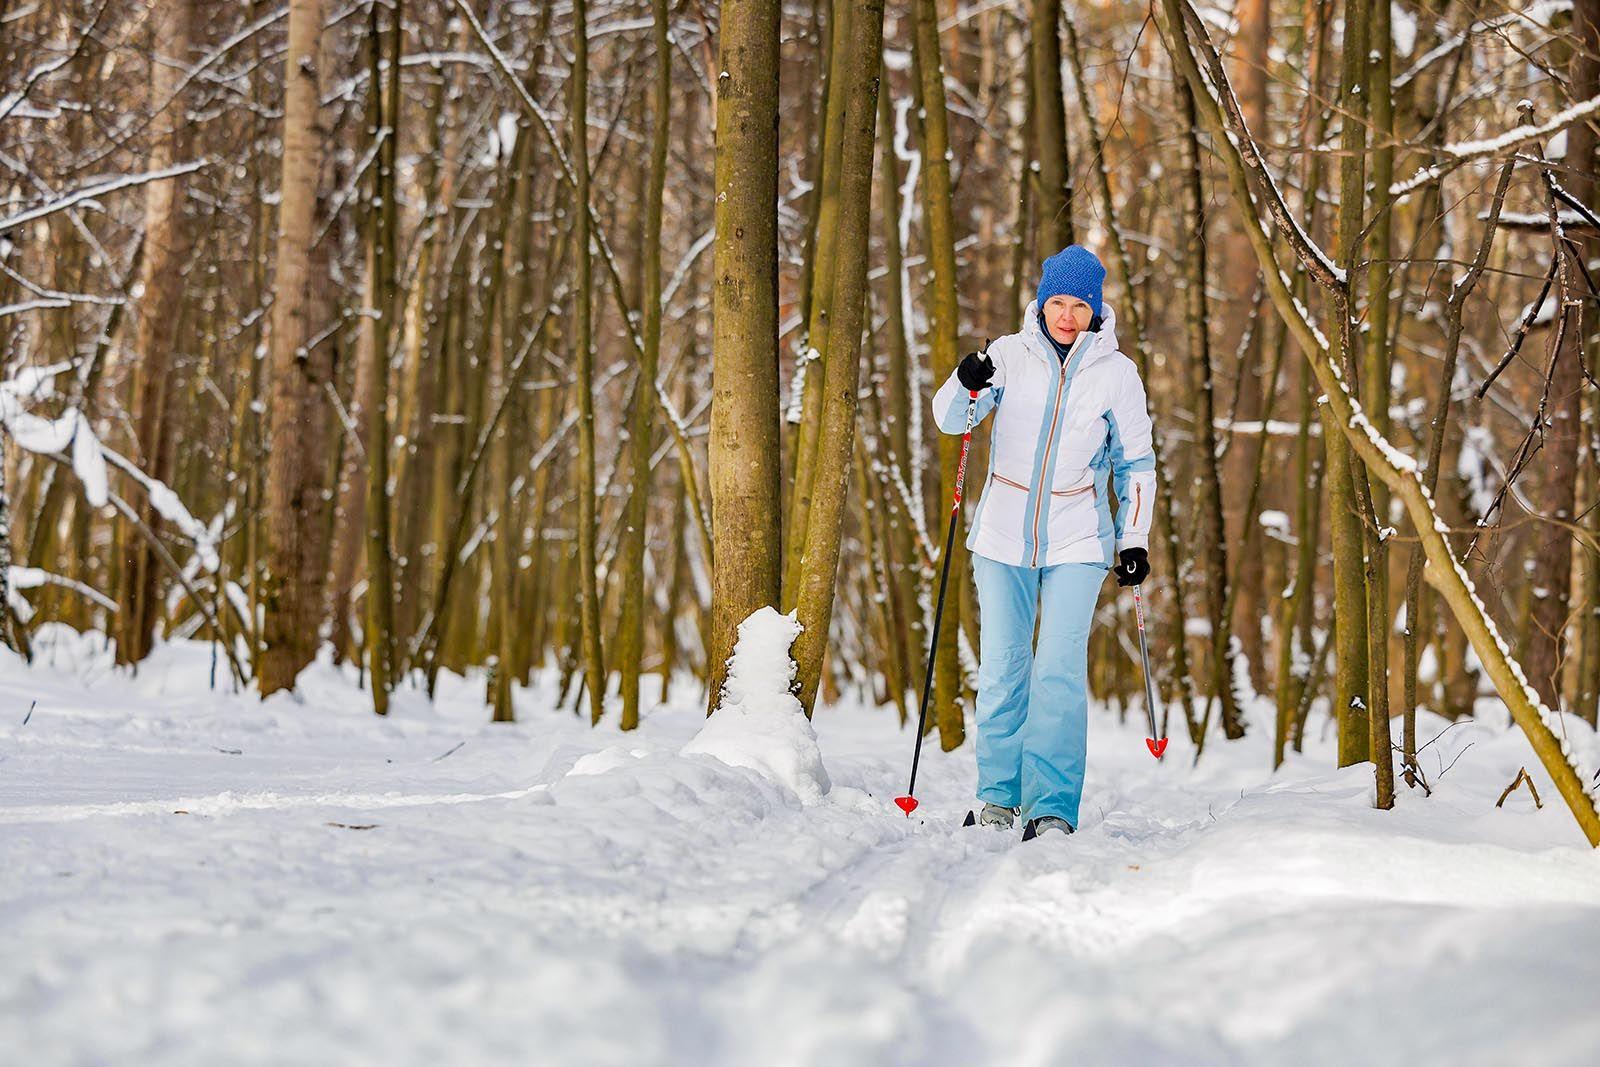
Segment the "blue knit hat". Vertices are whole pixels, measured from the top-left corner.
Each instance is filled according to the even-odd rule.
[[[1047,301],[1053,296],[1064,295],[1082,300],[1090,307],[1092,315],[1099,316],[1102,311],[1102,296],[1106,270],[1096,255],[1082,246],[1074,244],[1051,256],[1044,261],[1037,291],[1037,307],[1041,314]]]

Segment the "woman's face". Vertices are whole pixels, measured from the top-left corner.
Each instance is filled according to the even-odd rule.
[[[1083,301],[1070,296],[1058,295],[1048,299],[1043,309],[1043,317],[1051,335],[1059,344],[1071,344],[1079,333],[1088,328],[1092,315],[1090,307]]]

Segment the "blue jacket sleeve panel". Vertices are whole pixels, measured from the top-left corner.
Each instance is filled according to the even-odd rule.
[[[953,371],[933,396],[932,411],[938,429],[945,434],[958,435],[965,432],[969,391],[959,383],[957,372]],[[990,353],[996,369],[990,385],[979,392],[973,425],[979,425],[999,403],[1005,384],[1005,358],[991,346]]]
[[[1147,548],[1152,521],[1157,487],[1151,423],[1144,386],[1132,361],[1124,360],[1123,379],[1113,393],[1113,402],[1105,414],[1109,427],[1108,441],[1114,489],[1120,503],[1115,518],[1116,551],[1134,547]]]

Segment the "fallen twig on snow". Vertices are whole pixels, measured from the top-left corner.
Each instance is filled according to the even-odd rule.
[[[1517,774],[1501,794],[1495,805],[1497,809],[1502,807],[1509,795],[1522,783],[1526,783],[1537,809],[1542,809],[1542,803],[1533,780],[1524,767],[1520,767]]]

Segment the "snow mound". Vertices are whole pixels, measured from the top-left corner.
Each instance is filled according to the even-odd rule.
[[[588,753],[578,758],[566,776],[571,777],[598,775],[629,765],[635,761],[644,758],[649,754],[646,749],[621,746],[612,746],[596,752]]]
[[[680,751],[685,755],[707,754],[729,765],[752,769],[790,789],[807,805],[818,803],[832,785],[823,765],[815,731],[791,689],[797,669],[788,651],[802,629],[794,613],[781,614],[769,605],[753,613],[741,623],[718,707],[691,741]]]

